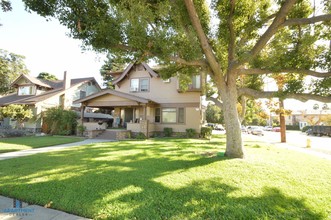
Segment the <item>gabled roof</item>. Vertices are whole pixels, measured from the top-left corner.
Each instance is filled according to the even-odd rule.
[[[136,96],[129,94],[121,92],[111,89],[107,89],[102,91],[91,95],[81,99],[74,101],[74,103],[82,103],[108,94],[116,96],[134,101],[138,102],[139,103],[143,103],[145,104],[150,102],[150,100]]]
[[[46,84],[47,83],[50,89],[50,90],[44,92],[38,95],[30,95],[20,96],[16,94],[18,93],[12,93],[8,95],[1,97],[0,98],[0,106],[3,106],[11,104],[24,104],[28,105],[31,104],[35,104],[41,101],[43,101],[53,96],[58,95],[65,92],[63,85],[64,81],[63,80],[51,81],[45,80],[41,80],[37,79],[34,77],[28,76],[30,82],[35,84],[37,82],[38,84],[35,85],[40,85],[40,82],[42,82]],[[79,84],[91,81],[95,82],[95,85],[100,89],[101,89],[99,85],[94,78],[95,77],[90,77],[86,78],[81,78],[71,79],[71,87],[75,86]],[[22,76],[22,74],[19,78],[14,81],[14,83],[18,81]]]
[[[135,66],[140,64],[132,63],[128,65],[128,66],[122,73],[119,77],[112,81],[113,85],[115,85],[122,81],[130,72],[134,66]],[[160,76],[145,63],[142,62],[141,64],[151,76],[152,77],[158,77]]]
[[[23,74],[22,74],[10,85],[13,87],[18,87],[17,82],[23,78],[27,79],[29,81],[33,84],[48,88],[52,88],[51,86],[39,79],[38,78]]]

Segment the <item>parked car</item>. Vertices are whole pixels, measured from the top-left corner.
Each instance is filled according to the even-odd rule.
[[[317,136],[330,136],[331,138],[331,126],[323,126],[317,125],[319,126],[313,126],[309,129],[308,129],[310,133],[306,133],[309,135],[309,134]]]
[[[215,124],[211,123],[207,123],[206,126],[209,127],[211,127],[214,131],[215,127]]]
[[[271,126],[265,126],[263,129],[263,130],[268,131],[272,131],[273,127]]]
[[[255,127],[251,129],[251,134],[255,135],[259,135],[263,136],[264,134],[263,130],[261,129],[263,128]]]
[[[259,126],[247,126],[247,132],[249,135],[254,128],[259,128]]]
[[[244,133],[247,133],[247,129],[243,124],[241,127],[241,131]]]
[[[221,131],[225,131],[224,127],[220,124],[215,124],[214,129],[217,130]]]
[[[271,130],[275,132],[280,132],[281,128],[280,130],[280,127],[275,127]]]

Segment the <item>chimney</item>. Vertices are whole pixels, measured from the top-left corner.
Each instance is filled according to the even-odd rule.
[[[70,88],[71,84],[71,79],[70,78],[68,73],[67,75],[67,71],[64,71],[64,74],[63,87],[65,90],[69,88]]]

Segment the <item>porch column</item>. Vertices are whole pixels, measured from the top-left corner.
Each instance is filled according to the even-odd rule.
[[[84,115],[85,110],[86,106],[82,103],[81,108],[81,117],[80,122],[81,120],[81,125],[83,125]]]
[[[144,118],[142,119],[146,120],[147,118],[147,105],[145,104],[143,108],[143,116]]]

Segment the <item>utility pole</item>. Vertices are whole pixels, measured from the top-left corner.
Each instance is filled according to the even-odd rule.
[[[279,101],[279,106],[280,114],[279,112],[280,124],[281,141],[281,143],[286,143],[286,131],[285,116],[284,101],[285,100],[281,99]]]

